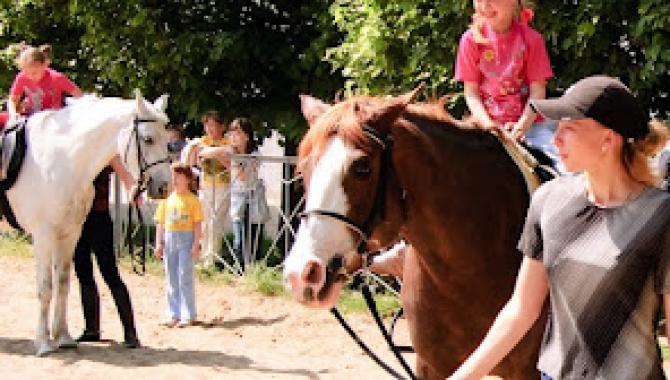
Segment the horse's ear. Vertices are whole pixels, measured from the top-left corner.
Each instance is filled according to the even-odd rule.
[[[369,125],[374,127],[379,130],[384,128],[388,128],[392,122],[400,116],[405,110],[408,105],[414,101],[424,86],[422,82],[418,87],[411,91],[402,95],[380,102],[355,102],[353,106],[355,115],[361,125]]]
[[[139,89],[135,89],[135,98],[137,111],[139,115],[142,115],[150,113],[146,105],[146,102],[141,93]]]
[[[307,95],[300,95],[301,107],[302,112],[305,118],[310,126],[322,115],[328,111],[332,106],[314,97]]]
[[[169,95],[167,94],[162,94],[154,103],[154,107],[162,111],[163,112],[165,112],[167,108]]]

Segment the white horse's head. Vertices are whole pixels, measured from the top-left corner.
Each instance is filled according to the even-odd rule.
[[[119,136],[119,152],[126,167],[133,176],[143,182],[141,185],[146,187],[148,195],[153,198],[164,198],[167,194],[167,190],[170,179],[169,158],[167,148],[167,139],[165,127],[169,120],[166,113],[168,95],[162,95],[153,104],[143,98],[139,91],[136,91],[136,112],[132,122]]]

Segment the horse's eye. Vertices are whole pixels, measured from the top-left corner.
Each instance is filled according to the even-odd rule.
[[[145,138],[143,139],[145,144],[148,145],[152,145],[154,143],[154,139],[152,137],[148,136],[147,137],[143,137]]]
[[[353,162],[353,170],[356,177],[360,179],[365,179],[370,177],[372,170],[369,160],[365,158],[357,160]]]

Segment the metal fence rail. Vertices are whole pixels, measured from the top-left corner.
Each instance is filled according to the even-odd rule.
[[[243,256],[249,263],[252,252],[258,252],[258,261],[273,264],[280,263],[288,253],[295,235],[296,216],[304,203],[302,195],[295,192],[302,192],[300,184],[291,179],[296,162],[295,156],[233,155],[231,159],[232,164],[257,165],[259,177],[265,184],[267,204],[270,210],[270,218],[263,226],[263,235],[251,236],[250,219],[248,218],[246,241],[251,244],[244,244]],[[114,220],[114,231],[115,251],[118,256],[126,253],[127,206],[128,200],[118,179],[114,175],[111,213]],[[134,230],[131,235],[135,237],[145,236],[147,247],[152,250],[154,245],[154,230],[153,217],[158,201],[149,199],[142,204],[141,209],[145,225],[139,227],[134,219],[132,225]],[[215,260],[234,273],[241,274],[242,264],[238,263],[233,252],[231,223],[230,216],[226,215],[226,221],[223,227],[226,233],[222,246]],[[221,187],[224,197],[230,197],[230,186]],[[144,228],[146,233],[141,234],[139,228]],[[231,182],[237,180],[232,177]]]

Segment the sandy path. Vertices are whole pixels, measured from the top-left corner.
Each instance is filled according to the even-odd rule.
[[[266,298],[245,292],[241,287],[201,285],[196,289],[199,315],[206,325],[183,329],[167,329],[158,326],[164,311],[163,283],[161,278],[149,276],[141,277],[125,272],[123,276],[129,287],[135,308],[139,334],[144,347],[137,350],[125,350],[116,342],[122,339],[121,327],[111,298],[105,286],[101,285],[103,337],[113,341],[97,344],[81,344],[76,350],[60,351],[45,358],[34,358],[32,341],[35,331],[37,307],[33,260],[0,255],[0,379],[164,379],[380,379],[389,377],[358,349],[329,313],[309,311],[283,298]],[[386,360],[395,365],[382,339],[367,315],[348,316],[356,329]],[[82,330],[82,320],[79,302],[78,286],[72,286],[69,302],[70,333],[75,336]],[[407,333],[403,325],[398,334]]]

